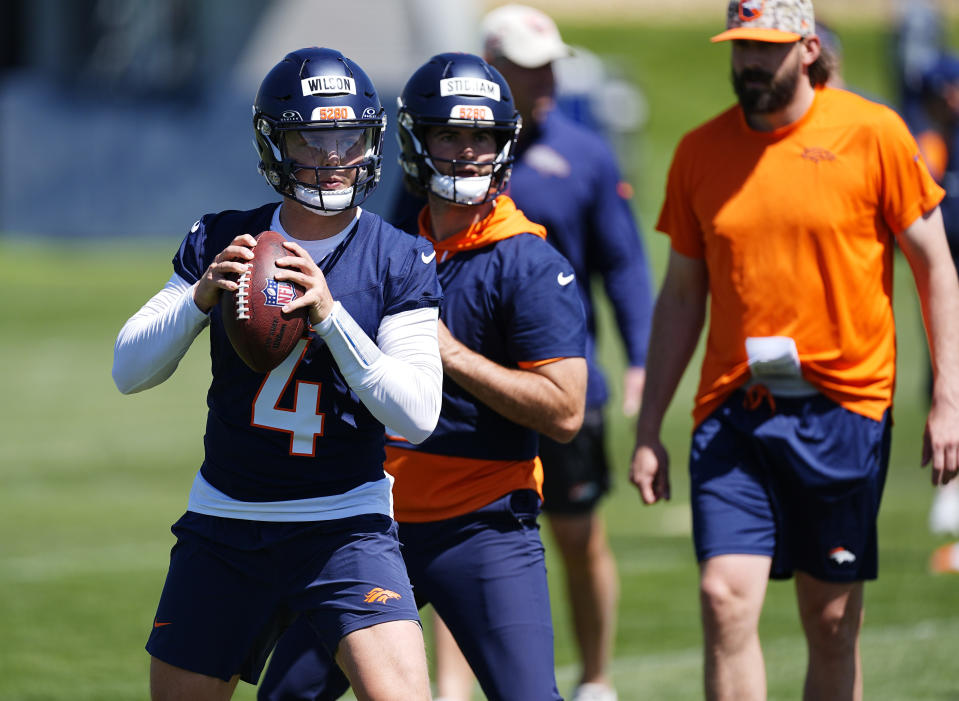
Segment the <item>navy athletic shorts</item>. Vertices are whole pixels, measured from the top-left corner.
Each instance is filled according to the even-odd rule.
[[[695,548],[699,562],[723,554],[758,554],[772,557],[772,578],[788,578],[797,569],[824,581],[849,582],[876,578],[878,569],[876,522],[889,460],[890,432],[889,411],[879,422],[847,410],[822,395],[801,398],[769,397],[755,409],[745,408],[745,393],[739,390],[694,430],[690,458],[691,499]]]
[[[368,515],[321,522],[278,523],[228,519],[188,512],[171,528],[178,539],[172,550],[169,570],[146,649],[155,657],[177,667],[227,680],[238,673],[244,681],[255,683],[279,634],[298,615],[310,624],[318,643],[334,655],[341,638],[353,631],[393,620],[420,621],[400,551],[394,521],[385,515]]]
[[[342,697],[350,687],[349,681],[329,653],[317,643],[316,634],[305,619],[297,619],[279,638],[257,693],[257,701],[334,701]]]
[[[535,699],[539,701],[561,701],[555,681],[552,627],[544,555],[536,521],[539,509],[537,494],[520,489],[470,514],[441,521],[422,523],[401,523],[399,531],[405,559],[419,604],[431,603],[450,629],[470,663],[489,701],[512,699]],[[321,650],[307,648],[311,640],[299,621],[280,639],[259,692],[259,701],[329,700],[338,698],[345,690],[346,681],[338,667]]]
[[[556,442],[544,436],[539,437],[539,455],[543,464],[544,473],[543,496],[543,511],[549,514],[579,515],[592,512],[599,501],[610,489],[609,470],[604,442],[605,430],[602,408],[593,408],[586,411],[582,428],[571,442],[564,444]]]

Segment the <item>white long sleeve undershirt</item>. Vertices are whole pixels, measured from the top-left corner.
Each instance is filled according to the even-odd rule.
[[[171,376],[194,340],[209,322],[209,317],[196,306],[193,297],[194,287],[175,273],[164,287],[141,307],[121,328],[115,346],[112,374],[115,384],[122,393],[129,394],[148,389],[163,382]]]
[[[377,419],[413,443],[424,441],[436,426],[441,405],[442,369],[436,338],[438,311],[436,307],[416,309],[384,317],[378,329],[378,346],[369,338],[340,304],[336,302],[333,312],[314,330],[326,343],[346,381],[363,403]],[[209,322],[209,317],[198,309],[193,300],[194,287],[175,273],[165,286],[128,320],[119,333],[114,350],[113,378],[119,390],[126,394],[141,391],[160,384],[171,376],[195,338]]]

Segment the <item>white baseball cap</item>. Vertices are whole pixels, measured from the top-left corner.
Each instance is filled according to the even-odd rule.
[[[528,6],[516,4],[507,4],[490,11],[481,22],[482,36],[485,54],[491,59],[501,56],[524,68],[538,68],[571,54],[570,48],[563,42],[556,24],[549,16],[537,9]]]

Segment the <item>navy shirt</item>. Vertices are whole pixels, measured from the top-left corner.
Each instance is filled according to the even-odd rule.
[[[589,371],[587,407],[601,406],[608,399],[608,389],[596,357],[596,320],[590,281],[596,273],[602,277],[606,293],[611,302],[630,365],[644,366],[652,311],[651,280],[646,256],[614,156],[601,136],[553,109],[542,123],[529,125],[530,132],[523,135],[507,193],[530,220],[545,225],[548,240],[572,263],[587,319],[588,341],[586,355]]]
[[[218,304],[210,312],[212,382],[207,395],[208,413],[202,476],[215,488],[241,501],[272,501],[334,495],[383,478],[384,429],[346,384],[325,344],[315,338],[288,377],[280,377],[285,364],[265,375],[252,371],[236,354],[225,332]],[[374,214],[364,211],[345,241],[325,258],[322,265],[329,290],[374,342],[382,317],[418,308],[437,306],[441,297],[434,266],[414,265],[421,255],[433,254],[430,242],[392,227]],[[175,272],[191,284],[198,280],[218,253],[241,233],[255,234],[270,228],[276,202],[251,211],[229,211],[203,216],[186,236],[173,260]]]
[[[951,141],[948,145],[948,157],[946,169],[940,184],[945,188],[946,194],[940,205],[943,216],[945,229],[954,262],[959,266],[959,128],[955,128],[951,136]]]
[[[472,350],[505,367],[516,368],[520,363],[568,357],[584,357],[585,321],[581,302],[573,284],[562,282],[571,276],[571,265],[540,237],[529,233],[522,233],[481,248],[458,252],[452,258],[438,264],[437,272],[444,296],[439,315],[454,337]],[[417,446],[399,445],[434,454],[490,460],[532,460],[538,453],[538,433],[502,417],[444,374],[443,401],[439,422],[431,437]]]

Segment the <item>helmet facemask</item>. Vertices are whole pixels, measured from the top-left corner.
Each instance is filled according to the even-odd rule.
[[[400,116],[401,141],[407,140],[401,159],[405,172],[417,181],[424,190],[440,198],[457,204],[471,206],[489,202],[505,190],[514,160],[513,147],[520,127],[519,123],[503,125],[492,122],[475,120],[471,121],[450,119],[442,121],[420,120],[416,124],[408,113],[401,111]],[[471,160],[442,158],[429,153],[426,143],[426,133],[429,128],[443,125],[472,129],[480,129],[492,131],[498,148],[492,160]],[[481,171],[489,169],[488,173],[480,175],[454,175],[458,171],[470,165]]]
[[[253,106],[254,145],[260,158],[258,169],[275,191],[316,213],[334,215],[362,204],[375,188],[380,178],[383,136],[386,126],[385,113],[370,79],[357,64],[333,49],[311,47],[289,53],[263,80]]]
[[[514,159],[514,151],[521,124],[508,83],[498,71],[478,56],[466,53],[443,53],[432,57],[411,76],[398,99],[398,138],[400,146],[400,160],[409,187],[453,203],[470,206],[489,202],[506,189]],[[439,144],[441,153],[430,153],[426,137],[431,128],[462,130],[482,130],[491,133],[495,142],[491,159],[473,160],[455,159],[455,151],[449,151]],[[483,144],[482,153],[491,154],[490,144]]]
[[[375,186],[379,179],[381,164],[378,146],[382,137],[382,126],[317,126],[300,124],[271,127],[266,139],[275,160],[283,193],[318,215],[334,215],[358,205]]]

